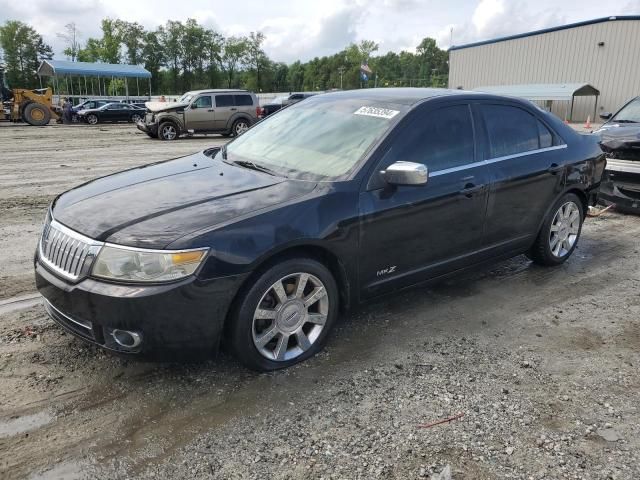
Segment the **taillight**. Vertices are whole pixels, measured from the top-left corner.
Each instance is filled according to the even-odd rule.
[[[264,113],[264,109],[262,107],[258,106],[256,108],[256,116],[261,119]]]

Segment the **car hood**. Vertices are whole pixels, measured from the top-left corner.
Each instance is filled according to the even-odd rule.
[[[182,109],[188,105],[187,103],[167,102],[145,102],[145,107],[150,111],[155,113],[164,111],[168,111],[176,109]]]
[[[312,182],[295,181],[228,164],[202,153],[136,168],[95,180],[64,193],[55,200],[52,213],[55,219],[70,228],[94,239],[125,245],[152,248],[164,248],[171,243],[188,234],[227,223],[256,211],[289,201],[313,191],[316,185]]]
[[[622,158],[632,160],[640,160],[640,124],[619,124],[614,123],[610,124],[605,124],[602,128],[595,132],[600,136],[600,144],[603,150],[611,156],[615,158]]]

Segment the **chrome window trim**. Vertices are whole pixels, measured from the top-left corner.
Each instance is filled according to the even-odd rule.
[[[430,173],[429,176],[433,177],[464,170],[481,166],[521,157],[551,151],[567,148],[566,144],[560,145],[522,152],[515,154],[484,160],[446,169],[435,171]]]

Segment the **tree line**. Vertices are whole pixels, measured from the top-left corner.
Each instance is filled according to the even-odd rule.
[[[298,61],[288,64],[271,60],[264,50],[265,35],[260,32],[251,32],[246,36],[225,36],[200,24],[193,18],[184,22],[171,20],[153,30],[148,30],[138,23],[108,18],[101,20],[101,37],[84,39],[75,23],[69,23],[58,35],[66,45],[63,54],[67,60],[89,62],[122,63],[140,65],[152,73],[151,86],[152,94],[178,94],[189,90],[205,88],[243,88],[257,92],[277,92],[400,86],[446,86],[448,75],[448,53],[438,47],[434,39],[424,38],[414,52],[404,51],[375,55],[379,45],[369,39],[353,44],[330,56],[317,57],[307,62]],[[35,88],[39,83],[36,71],[40,61],[53,58],[52,49],[32,27],[20,21],[10,20],[0,27],[0,45],[9,83],[15,87]],[[360,66],[365,61],[372,72],[363,78]]]

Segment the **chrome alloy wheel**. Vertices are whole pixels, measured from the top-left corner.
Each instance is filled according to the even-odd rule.
[[[96,125],[98,122],[98,117],[95,115],[88,115],[87,118],[87,122],[91,125]]]
[[[556,258],[561,258],[567,255],[577,240],[580,227],[580,209],[575,203],[570,201],[562,205],[555,214],[550,229],[549,246],[552,253]]]
[[[262,296],[254,313],[252,328],[252,334],[254,345],[263,357],[273,361],[286,361],[294,359],[301,355],[311,347],[319,338],[325,326],[329,310],[329,300],[325,286],[317,277],[308,273],[293,273],[282,278],[274,283]]]
[[[249,124],[243,121],[238,121],[235,125],[235,134],[238,136],[242,134],[247,131],[249,128]]]
[[[171,124],[167,124],[162,126],[161,131],[161,137],[167,140],[172,140],[176,137],[177,133],[176,127]]]

